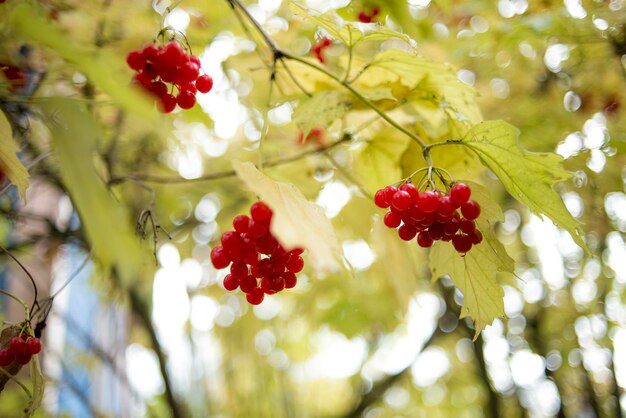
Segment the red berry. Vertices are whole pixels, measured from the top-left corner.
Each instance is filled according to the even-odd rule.
[[[393,196],[391,206],[399,211],[404,211],[409,208],[412,202],[411,195],[407,192],[402,190],[398,190]]]
[[[236,231],[240,233],[244,233],[248,231],[250,218],[246,215],[237,215],[233,220],[233,226],[235,230]]]
[[[26,341],[26,350],[30,355],[34,355],[38,354],[41,350],[41,342],[38,338],[32,337],[28,337]]]
[[[478,229],[474,229],[471,233],[468,234],[473,245],[476,245],[481,243],[483,239],[483,235],[482,234]]]
[[[366,13],[362,11],[358,13],[358,20],[363,23],[371,23],[372,19],[372,17]]]
[[[213,86],[213,80],[209,75],[205,74],[200,76],[196,79],[196,86],[197,90],[201,93],[209,93]]]
[[[5,348],[0,350],[0,367],[6,367],[10,365],[13,361],[15,356],[13,352],[9,349]]]
[[[419,199],[418,203],[421,210],[426,213],[430,213],[435,212],[438,206],[439,202],[439,196],[436,192],[432,191],[424,191],[419,194]]]
[[[475,222],[464,218],[460,220],[459,227],[459,228],[463,233],[468,234],[469,234],[475,230]]]
[[[471,195],[471,188],[467,184],[460,182],[456,182],[452,187],[449,194],[452,200],[458,208],[460,206],[468,201]]]
[[[233,262],[230,267],[230,269],[231,275],[236,277],[240,280],[248,275],[248,268],[246,264],[242,262]]]
[[[31,355],[28,351],[21,351],[23,352],[16,353],[15,356],[15,362],[20,365],[25,365],[30,361],[32,356]]]
[[[452,240],[453,245],[457,252],[464,254],[468,252],[471,248],[472,247],[472,243],[470,237],[467,235],[462,234],[460,235],[455,235]]]
[[[271,279],[267,277],[263,277],[261,281],[261,286],[260,284],[261,291],[262,289],[265,294],[271,295],[277,293],[271,289]]]
[[[433,239],[429,235],[428,231],[423,231],[418,234],[417,238],[417,242],[420,247],[426,248],[431,247],[433,243]]]
[[[165,45],[161,51],[160,56],[162,59],[167,61],[171,64],[177,64],[181,62],[185,57],[185,53],[179,43],[175,41],[171,41]]]
[[[274,264],[273,264],[271,259],[267,258],[266,258],[259,261],[258,266],[259,271],[262,276],[269,277],[273,275],[275,271],[275,269]]]
[[[440,240],[444,235],[444,229],[443,224],[439,223],[434,223],[428,228],[428,232],[430,236],[433,240]]]
[[[270,287],[274,292],[278,292],[282,291],[285,287],[285,281],[283,277],[279,276],[280,277],[271,278],[270,281]]]
[[[198,68],[200,68],[202,67],[200,58],[198,56],[192,55],[189,58],[189,60],[198,66]]]
[[[188,82],[181,84],[179,87],[180,91],[187,91],[195,95],[197,91],[197,89],[193,82]]]
[[[445,224],[444,225],[444,234],[447,235],[455,235],[459,228],[459,222],[454,219],[451,220],[451,221]]]
[[[213,266],[217,269],[221,269],[227,267],[231,261],[227,251],[220,245],[218,245],[212,249],[210,255]]]
[[[437,209],[438,214],[444,217],[448,217],[452,216],[453,212],[455,211],[455,207],[450,195],[440,197]]]
[[[419,192],[415,186],[411,183],[404,183],[399,189],[406,192],[410,195],[413,202],[418,202]]]
[[[291,256],[286,266],[289,272],[296,273],[300,272],[303,269],[304,265],[304,260],[299,256]]]
[[[233,291],[237,289],[239,287],[240,279],[236,277],[231,274],[227,274],[224,278],[223,283],[224,288],[229,291]]]
[[[177,104],[183,109],[190,109],[194,106],[196,102],[195,95],[189,91],[185,90],[181,90],[183,91],[180,91],[176,98]]]
[[[182,82],[187,83],[195,81],[199,75],[199,68],[194,62],[188,61],[182,65],[178,73],[178,77]]]
[[[256,202],[251,206],[250,211],[253,220],[264,223],[269,224],[272,217],[272,210],[264,202],[258,201],[260,202]]]
[[[409,241],[413,239],[417,234],[417,229],[413,226],[405,224],[398,229],[398,234],[401,239],[405,241]]]
[[[130,68],[134,70],[138,71],[142,70],[145,64],[145,60],[141,52],[136,50],[133,50],[127,54],[126,61]]]
[[[234,231],[226,231],[221,237],[221,243],[224,248],[229,252],[237,249],[243,246],[243,241],[239,233]]]
[[[10,340],[9,345],[9,349],[14,353],[12,354],[16,355],[20,353],[25,352],[26,348],[26,344],[25,340],[19,337],[14,337]]]
[[[259,305],[264,299],[264,295],[265,295],[262,289],[256,286],[253,290],[246,295],[246,298],[249,303],[253,305]]]
[[[159,54],[159,49],[157,45],[153,44],[149,44],[144,47],[141,53],[142,53],[143,60],[152,62],[156,60]]]
[[[379,208],[383,208],[384,209],[389,207],[391,202],[386,199],[385,189],[382,189],[377,191],[374,197],[374,202]]]
[[[304,249],[302,248],[296,248],[290,251],[291,256],[292,255],[297,255],[295,256],[301,255],[304,251]]]
[[[279,244],[277,240],[270,234],[268,234],[258,240],[256,248],[259,253],[270,255],[278,248]]]
[[[392,228],[396,228],[400,225],[401,221],[401,216],[394,212],[389,211],[385,214],[384,219],[384,223],[387,227]]]
[[[153,93],[156,96],[160,98],[168,94],[168,92],[166,84],[161,81],[154,81],[150,84],[149,89],[149,91]]]
[[[175,108],[177,103],[176,99],[173,95],[169,94],[166,94],[162,96],[159,102],[157,102],[159,111],[163,113],[171,113]]]
[[[480,208],[479,204],[475,201],[473,200],[469,200],[461,206],[461,212],[465,218],[469,220],[473,220],[479,217],[480,213]]]
[[[240,280],[239,287],[243,292],[248,293],[250,292],[257,287],[257,279],[251,275],[249,275]]]
[[[258,239],[265,235],[269,232],[269,226],[262,222],[251,219],[249,222],[249,230],[248,232],[251,238]]]
[[[295,274],[291,272],[287,272],[282,275],[285,283],[285,288],[289,289],[295,287],[297,283],[297,278]]]

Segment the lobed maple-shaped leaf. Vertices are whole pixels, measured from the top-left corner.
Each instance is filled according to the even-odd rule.
[[[310,261],[316,270],[336,270],[340,267],[337,258],[342,252],[331,223],[320,206],[308,201],[297,187],[292,184],[274,181],[262,173],[250,162],[233,161],[233,167],[238,176],[246,185],[249,189],[257,195],[271,207],[274,213],[271,225],[271,231],[286,249],[300,247],[308,249]]]
[[[0,112],[0,169],[18,189],[20,195],[24,200],[25,196],[25,192],[29,185],[29,173],[18,157],[19,148],[13,139],[11,126],[4,113]]]
[[[461,143],[476,153],[483,164],[492,170],[512,196],[529,207],[532,212],[538,215],[545,215],[559,227],[567,231],[579,246],[588,251],[587,247],[583,239],[583,232],[578,221],[569,213],[561,197],[552,187],[554,183],[568,179],[572,176],[562,166],[562,157],[553,153],[531,153],[521,148],[518,143],[519,130],[504,121],[485,121],[474,126],[466,134]]]

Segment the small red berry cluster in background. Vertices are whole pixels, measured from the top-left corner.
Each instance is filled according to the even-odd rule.
[[[35,337],[29,336],[24,333],[20,336],[13,337],[9,342],[8,346],[0,350],[0,367],[6,367],[10,365],[14,362],[20,365],[26,365],[30,361],[32,356],[38,354],[41,350],[41,341]]]
[[[312,49],[313,54],[317,59],[320,63],[325,63],[326,60],[323,54],[324,50],[332,45],[332,43],[331,39],[324,37],[315,44],[314,45]]]
[[[190,109],[196,104],[196,92],[208,93],[214,84],[212,78],[206,74],[200,75],[201,67],[200,59],[194,55],[186,53],[184,49],[177,41],[173,40],[161,47],[154,44],[147,45],[143,49],[131,51],[127,56],[126,60],[129,67],[137,72],[133,78],[133,82],[155,96],[159,110],[165,113],[173,112],[177,104],[181,109]],[[177,94],[173,95],[175,86]]]
[[[371,9],[369,13],[362,11],[358,13],[358,20],[363,23],[370,23],[379,15],[381,11],[379,7],[376,6]]]
[[[211,252],[211,260],[214,267],[220,269],[230,266],[230,272],[224,279],[223,285],[228,291],[233,291],[239,288],[246,294],[246,299],[250,304],[257,305],[263,301],[265,294],[271,295],[285,289],[293,288],[297,282],[296,274],[304,268],[304,261],[301,256],[303,249],[298,248],[288,251],[280,244],[270,231],[270,225],[273,214],[272,210],[263,202],[255,202],[250,209],[250,217],[246,215],[238,215],[233,220],[234,230],[225,232],[221,237],[221,244],[213,248]]]
[[[404,183],[398,188],[394,186],[388,186],[376,192],[375,197],[375,204],[381,208],[391,208],[384,217],[384,224],[390,228],[398,228],[398,236],[405,241],[411,241],[417,234],[417,242],[419,246],[427,248],[432,246],[436,240],[451,241],[457,252],[465,254],[475,245],[479,244],[483,238],[482,234],[476,227],[474,220],[480,216],[480,206],[476,201],[470,200],[471,188],[465,183],[458,182],[453,184],[448,194],[443,194],[438,190],[428,190],[420,192],[412,183]]]
[[[319,145],[323,146],[325,145],[324,132],[324,128],[320,127],[315,127],[317,128],[313,128],[305,138],[302,130],[298,131],[297,141],[300,145],[304,145],[309,141],[313,139],[317,141]]]

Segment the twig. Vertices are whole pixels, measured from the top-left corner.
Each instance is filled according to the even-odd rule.
[[[9,251],[2,246],[0,246],[0,249],[6,253],[11,259],[13,259],[29,278],[33,286],[34,292],[34,298],[33,302],[31,306],[31,312],[37,306],[38,308],[37,296],[38,298],[38,289],[34,279],[30,273],[20,261]]]

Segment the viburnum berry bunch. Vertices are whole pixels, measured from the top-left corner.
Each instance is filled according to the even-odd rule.
[[[321,39],[315,44],[314,45],[312,49],[313,54],[321,64],[325,63],[326,60],[324,55],[323,54],[324,50],[332,45],[332,40],[326,37],[325,37]]]
[[[296,273],[300,272],[304,266],[304,261],[301,255],[304,249],[298,248],[287,251],[271,233],[270,226],[273,214],[272,209],[263,202],[255,202],[250,209],[250,217],[244,214],[236,216],[233,220],[233,230],[225,232],[221,237],[221,245],[215,246],[211,252],[211,260],[214,267],[220,269],[230,266],[230,272],[224,279],[223,285],[228,291],[233,291],[239,288],[246,294],[246,299],[250,304],[257,305],[263,301],[266,294],[271,295],[286,289],[293,288],[297,283]]]
[[[29,363],[33,355],[38,354],[41,350],[41,341],[37,338],[24,333],[20,336],[13,337],[5,348],[0,349],[0,367],[4,368],[9,366],[13,363],[16,363],[20,365],[25,365]]]
[[[405,241],[409,241],[416,237],[418,245],[425,248],[430,247],[438,240],[451,242],[457,252],[464,254],[471,250],[472,246],[480,243],[483,239],[482,233],[476,228],[475,220],[480,216],[480,205],[475,201],[470,199],[471,195],[470,185],[460,182],[453,183],[448,192],[444,194],[437,189],[420,191],[414,184],[405,181],[399,188],[391,185],[377,191],[375,195],[375,204],[381,208],[390,208],[384,217],[384,224],[390,228],[397,228],[399,237]]]
[[[126,60],[129,67],[137,72],[133,78],[133,82],[155,97],[159,110],[165,113],[172,112],[178,106],[183,109],[190,109],[196,104],[196,92],[207,93],[212,89],[213,79],[207,74],[200,74],[202,70],[200,59],[191,53],[187,53],[178,41],[173,40],[161,47],[151,43],[139,50],[134,50],[128,53]]]
[[[371,23],[380,13],[380,8],[376,6],[374,6],[369,12],[361,11],[359,12],[357,17],[360,22],[365,23]]]

